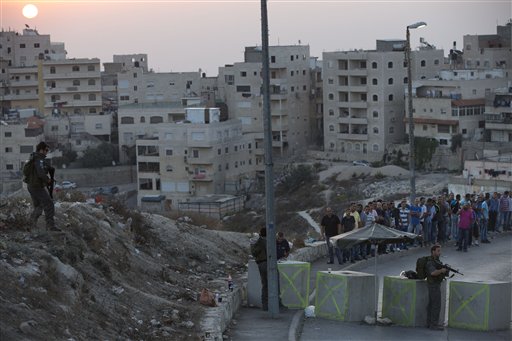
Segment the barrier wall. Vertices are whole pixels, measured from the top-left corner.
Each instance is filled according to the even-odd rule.
[[[319,271],[317,273],[315,307],[315,316],[342,321],[362,321],[366,315],[373,315],[375,311],[375,276],[370,274],[352,271]]]
[[[281,303],[288,308],[295,308],[302,309],[307,307],[309,302],[310,270],[311,266],[310,263],[294,261],[285,261],[277,263],[279,274],[279,282]]]
[[[448,325],[451,327],[474,330],[486,331],[510,329],[511,307],[511,293],[512,287],[511,282],[487,281],[477,281],[473,282],[461,281],[450,281],[450,291],[449,312]]]
[[[248,270],[247,293],[247,302],[248,306],[253,307],[257,307],[262,308],[261,297],[261,280],[258,267],[254,259],[250,259],[248,263]]]
[[[413,327],[425,327],[427,324],[427,310],[429,294],[428,293],[428,286],[426,280],[419,280],[403,279],[398,276],[384,276],[382,304],[382,316],[391,319],[394,324]],[[446,302],[446,281],[441,284],[441,302]],[[445,319],[445,312],[446,314],[445,304],[442,304],[439,320],[441,324]]]

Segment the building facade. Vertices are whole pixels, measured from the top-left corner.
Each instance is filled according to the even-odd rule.
[[[407,85],[407,65],[404,59],[405,40],[378,40],[376,50],[366,51],[361,50],[355,51],[323,52],[323,95],[324,117],[324,150],[344,160],[365,159],[371,161],[380,161],[386,152],[386,145],[402,142],[404,138],[405,89]],[[444,63],[443,51],[432,48],[423,48],[412,52],[411,57],[413,79],[432,79],[439,71]]]

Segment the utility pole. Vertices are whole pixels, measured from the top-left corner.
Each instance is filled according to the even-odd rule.
[[[268,27],[267,6],[267,0],[261,0],[262,49],[263,107],[265,159],[265,182],[266,204],[266,230],[267,250],[268,294],[268,310],[270,317],[275,318],[279,313],[277,265],[276,252],[276,234],[275,229],[273,173],[272,148],[272,133],[270,103],[270,84],[269,61]]]

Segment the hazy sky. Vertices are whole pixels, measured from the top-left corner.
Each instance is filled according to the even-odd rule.
[[[217,76],[218,66],[243,61],[244,46],[261,45],[261,21],[260,0],[208,0],[200,1],[190,0],[90,1],[26,1],[0,0],[0,23],[3,30],[12,29],[21,32],[25,24],[35,27],[42,34],[50,34],[52,41],[65,42],[69,57],[98,57],[103,62],[112,61],[112,54],[147,53],[150,65],[155,71],[166,72],[196,71],[200,68],[210,76]],[[405,27],[420,20],[428,23],[427,27],[411,31],[411,40],[413,48],[418,46],[420,37],[439,48],[443,48],[446,55],[456,40],[458,49],[462,49],[462,39],[465,34],[496,34],[496,25],[505,25],[512,16],[511,0],[433,0],[427,1],[415,0],[375,1],[355,0],[268,0],[270,45],[310,44],[311,56],[321,57],[323,51],[358,49],[375,49],[375,39],[405,39]],[[22,7],[30,2],[39,8],[38,16],[32,19],[25,18],[22,14]]]

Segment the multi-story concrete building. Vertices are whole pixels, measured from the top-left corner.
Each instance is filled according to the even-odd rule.
[[[25,109],[38,108],[39,104],[38,81],[38,66],[33,66],[31,67],[13,67],[8,69],[8,78],[7,87],[4,93],[2,107],[13,109]]]
[[[497,68],[508,69],[512,69],[512,55],[511,51],[512,39],[512,21],[509,21],[506,25],[502,26],[498,25],[496,34],[482,35],[464,35],[463,40],[464,48],[463,55],[465,67],[469,69],[492,69]]]
[[[185,98],[184,102],[180,101],[171,103],[141,103],[125,105],[121,105],[118,109],[119,153],[121,162],[135,161],[135,154],[134,149],[137,139],[148,138],[153,138],[157,136],[159,124],[176,123],[185,120],[185,108],[190,107],[197,107],[201,104],[200,99],[187,101]]]
[[[39,87],[40,94],[44,99],[44,107],[39,109],[45,116],[54,115],[93,114],[99,114],[102,110],[100,60],[96,58],[88,59],[73,59],[44,61],[42,67],[42,83]]]
[[[509,81],[506,87],[492,89],[494,90],[486,95],[486,100],[485,111],[484,115],[485,119],[485,127],[487,134],[487,141],[496,142],[512,142],[512,82]]]
[[[144,197],[153,196],[165,196],[165,208],[170,209],[176,209],[179,203],[191,198],[211,194],[237,193],[247,185],[247,181],[254,178],[256,161],[254,153],[255,142],[242,132],[242,123],[237,119],[220,122],[220,110],[216,108],[187,109],[187,120],[179,124],[173,123],[162,123],[158,125],[158,134],[153,138],[137,140],[138,188],[138,204],[140,205]]]
[[[378,40],[376,50],[362,51],[323,52],[323,81],[324,129],[324,149],[334,155],[346,160],[366,159],[370,161],[381,160],[388,144],[402,142],[404,138],[404,93],[407,82],[407,66],[404,60],[405,40]],[[411,53],[411,66],[414,79],[429,79],[436,75],[444,64],[443,50],[438,50],[432,47],[424,47]]]
[[[275,156],[285,156],[297,154],[313,142],[311,131],[311,121],[315,121],[315,114],[311,111],[312,91],[311,70],[309,46],[299,45],[295,46],[269,46],[270,64],[270,92],[273,148]],[[219,68],[218,84],[219,88],[219,97],[227,106],[230,118],[236,118],[241,119],[244,133],[250,133],[262,146],[263,138],[262,79],[261,75],[262,67],[262,52],[260,47],[245,47],[245,61]],[[259,155],[261,162],[263,155]]]
[[[413,82],[413,111],[414,135],[418,137],[436,138],[440,145],[451,146],[451,140],[454,135],[461,134],[464,139],[479,140],[484,137],[485,120],[484,116],[486,95],[494,89],[506,86],[507,82],[506,73],[503,69],[485,70],[445,70],[440,72],[438,79],[432,80],[420,80]],[[408,110],[407,107],[405,121],[408,122]],[[409,125],[407,124],[405,133],[409,133]]]

